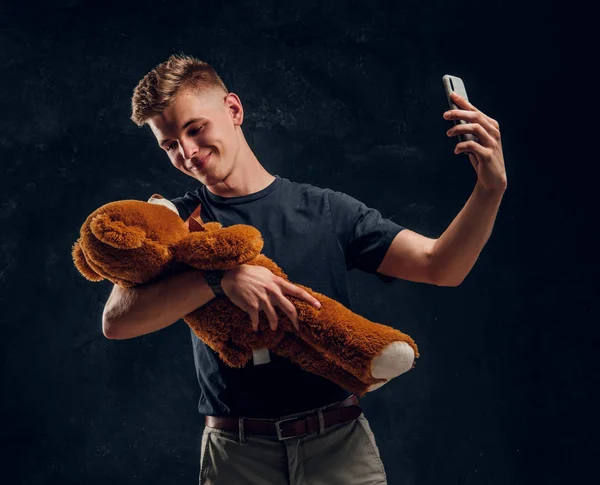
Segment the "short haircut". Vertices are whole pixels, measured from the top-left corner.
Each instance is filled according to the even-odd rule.
[[[131,119],[139,126],[143,126],[151,117],[161,114],[173,101],[182,90],[190,90],[198,94],[209,92],[220,92],[225,96],[230,93],[222,80],[211,65],[194,57],[183,54],[173,54],[165,61],[158,65],[144,76],[135,87],[132,98],[132,110]]]

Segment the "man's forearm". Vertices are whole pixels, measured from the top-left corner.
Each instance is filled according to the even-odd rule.
[[[102,320],[103,332],[107,338],[116,339],[127,339],[154,332],[172,324],[214,298],[214,294],[206,282],[202,272],[197,270],[190,270],[167,277],[157,282],[126,289],[115,285],[105,307]]]
[[[474,191],[465,205],[444,233],[437,239],[433,249],[432,262],[433,273],[437,281],[450,285],[457,285],[461,283],[474,265],[480,253],[490,236],[503,195],[505,191],[488,191],[476,183]]]

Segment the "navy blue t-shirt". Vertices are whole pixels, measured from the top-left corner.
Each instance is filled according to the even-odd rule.
[[[224,228],[236,224],[250,224],[261,232],[264,242],[263,253],[277,263],[288,276],[291,282],[307,286],[338,301],[351,309],[347,271],[356,268],[375,275],[384,282],[393,282],[394,278],[376,272],[393,239],[404,227],[382,217],[380,212],[341,192],[297,182],[275,175],[275,179],[270,185],[255,193],[237,197],[222,197],[212,193],[203,185],[181,197],[170,199],[184,221],[201,203],[201,217],[204,222],[219,221]],[[346,398],[350,393],[327,379],[302,370],[288,359],[270,353],[270,363],[255,365],[252,360],[242,369],[233,369],[224,364],[213,350],[202,342],[190,328],[197,377],[201,392],[197,410],[202,414],[217,416],[278,417],[320,407]]]

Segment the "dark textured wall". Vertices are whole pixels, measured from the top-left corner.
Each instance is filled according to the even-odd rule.
[[[171,198],[195,187],[196,182],[173,168],[147,128],[139,129],[129,120],[131,92],[143,74],[175,52],[185,52],[210,62],[245,105],[244,132],[252,149],[270,173],[346,192],[404,226],[430,237],[439,237],[469,198],[477,178],[466,156],[452,154],[457,141],[444,135],[452,123],[441,118],[447,107],[441,79],[447,73],[462,77],[474,106],[500,122],[509,184],[491,238],[464,284],[452,289],[398,280],[388,286],[361,272],[350,272],[355,311],[409,333],[418,342],[422,356],[415,369],[363,399],[392,484],[570,484],[583,471],[584,428],[578,421],[588,397],[584,383],[584,347],[597,338],[597,311],[591,309],[592,287],[584,250],[571,247],[595,193],[584,189],[592,173],[571,156],[573,147],[561,142],[557,80],[569,77],[563,70],[567,49],[559,12],[550,3],[498,2],[294,2],[138,2],[133,6],[69,1],[34,6],[16,2],[0,6],[0,150],[2,165],[0,188],[0,253],[3,474],[11,484],[197,484],[202,421],[196,410],[198,393],[187,326],[181,321],[161,331],[126,341],[107,340],[101,332],[101,314],[112,284],[86,282],[73,267],[70,249],[86,216],[102,204],[127,197],[144,200],[155,191]]]

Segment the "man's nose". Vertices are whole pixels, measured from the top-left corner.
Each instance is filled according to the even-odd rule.
[[[189,160],[198,153],[198,147],[193,141],[189,140],[182,140],[180,143],[180,152],[185,160]]]

